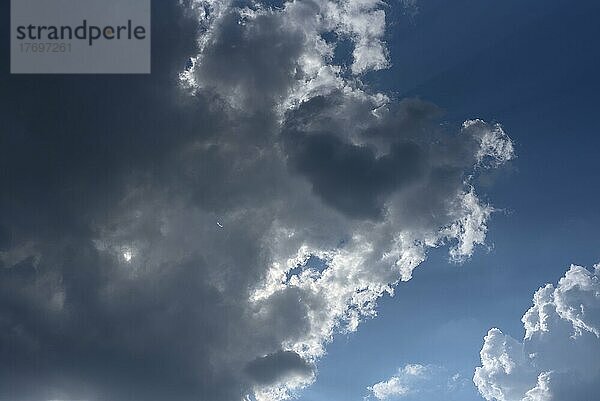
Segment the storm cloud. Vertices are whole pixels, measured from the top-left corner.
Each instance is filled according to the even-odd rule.
[[[485,169],[496,168],[514,157],[513,144],[500,125],[471,119],[458,128],[441,127],[442,110],[420,99],[397,100],[371,90],[361,81],[362,73],[387,67],[385,12],[380,1],[322,1],[291,1],[278,8],[257,2],[215,1],[154,2],[152,76],[12,76],[2,67],[0,162],[0,400],[31,401],[55,399],[110,400],[240,400],[250,395],[259,400],[286,398],[315,379],[317,362],[336,333],[354,331],[363,319],[375,315],[377,299],[411,277],[413,270],[426,258],[427,248],[448,245],[452,260],[467,259],[484,239],[493,207],[477,198],[473,177]],[[336,42],[323,38],[329,33],[354,44],[350,68],[332,63]]]

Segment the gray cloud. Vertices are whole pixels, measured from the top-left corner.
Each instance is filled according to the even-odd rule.
[[[308,177],[313,186],[314,191],[334,207],[351,216],[362,217],[379,216],[384,202],[388,194],[420,176],[420,148],[416,144],[409,142],[393,145],[389,153],[378,158],[372,148],[345,143],[331,133],[325,133],[306,135],[300,132],[293,132],[289,134],[287,147],[291,164],[301,173]]]
[[[245,370],[248,375],[256,382],[262,384],[273,384],[291,376],[312,376],[313,371],[310,365],[301,357],[296,353],[292,351],[277,351],[277,352],[261,357],[255,359],[247,364]]]
[[[438,108],[419,100],[396,101],[364,89],[357,74],[383,66],[381,6],[376,2],[291,2],[279,10],[251,3],[189,1],[180,6],[166,2],[154,5],[153,44],[154,63],[152,76],[10,76],[3,70],[0,114],[5,125],[1,135],[0,222],[0,400],[29,401],[56,399],[112,400],[238,400],[251,393],[260,400],[284,398],[314,380],[313,368],[336,332],[354,330],[362,319],[374,314],[377,299],[411,274],[424,259],[428,248],[449,244],[453,258],[468,257],[484,239],[491,207],[478,199],[468,178],[480,169],[494,167],[513,157],[509,139],[500,127],[475,120],[452,132],[437,129]],[[331,30],[358,43],[356,74],[345,78],[330,57],[333,45],[321,37]],[[364,54],[377,54],[378,64],[364,63]],[[362,31],[366,19],[374,29]]]
[[[251,19],[245,18],[241,9],[234,9],[225,12],[216,25],[203,53],[202,61],[197,65],[195,72],[209,87],[228,97],[235,98],[235,102],[242,104],[246,107],[264,107],[283,97],[291,83],[298,65],[298,59],[302,52],[305,40],[303,30],[287,27],[281,13],[267,12]]]

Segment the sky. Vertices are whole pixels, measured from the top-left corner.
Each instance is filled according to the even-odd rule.
[[[356,399],[356,395],[368,386],[394,374],[398,368],[411,363],[444,365],[470,379],[472,367],[477,365],[484,336],[490,327],[499,327],[516,338],[524,336],[520,317],[531,305],[533,292],[539,287],[558,280],[571,263],[589,267],[598,262],[599,239],[597,233],[600,216],[596,203],[600,189],[595,153],[600,144],[594,112],[600,80],[595,72],[600,65],[594,39],[600,36],[600,30],[592,17],[599,7],[592,2],[520,2],[420,1],[418,14],[409,22],[403,14],[389,35],[393,67],[371,78],[382,88],[390,88],[403,96],[418,96],[444,107],[448,120],[460,120],[474,116],[501,122],[515,143],[518,156],[511,167],[493,178],[493,185],[485,188],[486,195],[505,211],[496,215],[486,241],[494,248],[478,252],[461,266],[449,266],[444,252],[435,252],[393,298],[381,300],[378,318],[367,322],[356,334],[334,341],[320,367],[320,379],[304,394],[303,400]],[[482,400],[474,388],[460,395],[462,400]]]
[[[372,0],[267,2],[209,1],[153,2],[152,75],[10,75],[7,57],[0,64],[0,184],[0,401],[78,400],[158,400],[271,401],[294,398],[304,401],[369,400],[589,401],[600,386],[600,278],[598,193],[596,115],[600,60],[595,44],[600,28],[594,18],[600,7],[592,1],[387,1]],[[8,23],[1,32],[8,39]],[[8,54],[7,39],[0,46]]]

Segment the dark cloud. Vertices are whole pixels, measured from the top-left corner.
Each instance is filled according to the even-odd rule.
[[[388,154],[377,158],[374,150],[367,147],[354,145],[343,142],[333,134],[328,133],[305,135],[300,132],[290,132],[288,143],[290,161],[297,170],[308,177],[313,185],[313,189],[328,203],[351,216],[362,217],[377,217],[381,214],[385,196],[420,176],[421,149],[415,144],[410,142],[394,144]]]
[[[247,108],[265,107],[282,98],[288,90],[299,67],[298,58],[302,53],[305,40],[304,33],[301,29],[287,26],[280,13],[270,12],[252,19],[244,17],[240,9],[233,9],[220,19],[214,34],[207,45],[202,59],[195,70],[200,79],[205,82],[207,87],[212,88]]]
[[[222,316],[232,318],[241,312],[222,300],[220,294],[206,279],[206,268],[199,257],[183,263],[174,262],[135,282],[123,276],[122,266],[113,258],[102,256],[92,242],[96,228],[110,218],[133,189],[149,184],[167,188],[176,170],[170,167],[173,155],[196,138],[209,138],[221,119],[218,103],[201,97],[185,98],[177,87],[178,74],[195,50],[198,21],[173,2],[153,2],[153,39],[153,74],[148,76],[10,76],[3,62],[0,110],[4,124],[0,138],[1,185],[0,208],[2,250],[9,252],[0,269],[0,316],[1,336],[0,400],[88,399],[93,400],[156,399],[194,399],[202,393],[214,399],[238,399],[242,390],[220,384],[231,380],[229,371],[212,371],[209,353],[210,342],[224,342],[227,322]],[[160,237],[156,223],[148,219],[134,235],[147,238]]]
[[[465,208],[465,176],[473,168],[480,143],[475,134],[440,133],[434,128],[439,109],[418,99],[395,103],[364,91],[356,80],[342,80],[328,62],[329,48],[319,40],[323,31],[349,30],[342,9],[328,8],[334,15],[325,15],[319,2],[294,2],[278,10],[252,5],[250,9],[222,3],[189,2],[153,2],[153,74],[146,76],[8,75],[8,65],[1,65],[0,208],[0,401],[39,401],[51,399],[181,401],[201,399],[231,401],[253,393],[260,399],[281,398],[288,388],[298,388],[312,381],[315,363],[335,332],[371,314],[378,297],[414,268],[425,251],[424,238],[479,243],[483,239],[462,228],[484,207],[474,197]],[[197,86],[180,88],[179,74],[185,67]],[[485,228],[486,218],[475,221],[475,234]],[[490,128],[481,122],[476,133]]]
[[[153,75],[124,75],[114,76],[92,75],[9,75],[7,62],[2,64],[0,111],[4,127],[0,141],[0,167],[2,171],[1,222],[41,232],[62,227],[84,229],[80,224],[81,214],[100,209],[116,201],[128,175],[138,173],[159,173],[169,153],[198,132],[198,126],[206,127],[202,133],[206,136],[218,115],[206,114],[206,99],[183,99],[177,88],[177,75],[195,49],[197,22],[183,14],[180,7],[172,2],[154,4],[153,14],[162,16],[153,23],[153,68]]]
[[[450,133],[439,127],[438,120],[442,113],[437,106],[418,99],[405,99],[381,110],[371,99],[359,97],[348,97],[340,93],[334,93],[326,97],[320,96],[313,98],[287,114],[283,130],[284,145],[290,166],[309,180],[315,193],[328,204],[351,217],[379,219],[392,195],[406,189],[403,202],[410,203],[409,210],[417,216],[431,216],[432,212],[445,209],[443,203],[459,189],[465,179],[464,172],[474,163],[478,142],[474,136]]]
[[[290,351],[280,351],[255,359],[247,364],[245,370],[248,375],[255,381],[262,384],[270,384],[275,383],[290,376],[304,376],[308,377],[312,375],[312,367],[302,358],[297,353]]]

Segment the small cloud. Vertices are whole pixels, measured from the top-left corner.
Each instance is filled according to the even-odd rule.
[[[369,395],[364,398],[368,400],[374,398],[381,401],[408,400],[414,400],[429,399],[436,397],[446,399],[453,399],[452,394],[457,393],[464,387],[465,381],[459,373],[450,373],[445,368],[433,365],[411,364],[407,364],[402,368],[400,368],[396,374],[385,380],[368,387]]]

